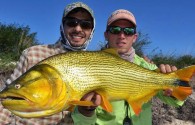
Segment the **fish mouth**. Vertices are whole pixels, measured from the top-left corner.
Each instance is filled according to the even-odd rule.
[[[24,98],[20,97],[8,96],[6,97],[1,99],[2,101],[7,100],[26,100]]]
[[[3,97],[2,96],[0,102],[1,100],[3,104],[4,103],[9,102],[9,103],[13,101],[26,101],[26,98],[23,96],[19,95],[15,95],[9,94],[11,95],[7,95]]]

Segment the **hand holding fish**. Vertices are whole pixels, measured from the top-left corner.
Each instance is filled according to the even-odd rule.
[[[87,101],[91,101],[97,106],[78,106],[78,109],[81,114],[85,116],[89,117],[93,115],[96,108],[98,106],[101,104],[101,96],[95,92],[89,92],[91,93],[87,93],[87,94],[83,96],[81,100]]]
[[[177,67],[176,66],[172,66],[167,64],[160,64],[159,68],[160,70],[160,72],[165,73],[169,73],[173,72],[177,70]],[[164,91],[164,95],[167,96],[171,96],[172,95],[172,91],[174,90],[170,89],[167,89],[165,90]]]
[[[167,64],[160,64],[159,68],[160,72],[165,73],[170,73],[177,70],[177,67],[176,66],[172,66]],[[170,89],[166,89],[168,90],[164,90],[164,95],[167,96],[171,96],[172,95],[172,91],[174,90]],[[153,64],[155,63],[146,56],[143,56],[144,60],[148,62],[149,63]]]
[[[160,70],[160,72],[165,73],[170,73],[177,70],[177,67],[176,66],[172,66],[167,64],[160,64],[159,68]]]
[[[170,73],[177,70],[177,67],[176,66],[172,66],[167,64],[160,64],[159,68],[160,72],[165,73]],[[164,95],[167,96],[171,96],[172,95],[172,91],[174,90],[170,89],[166,89],[168,90],[164,90]],[[155,63],[146,56],[143,56],[144,60],[148,62],[149,63],[153,64]]]

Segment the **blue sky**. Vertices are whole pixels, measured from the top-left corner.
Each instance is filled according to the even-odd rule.
[[[90,42],[89,50],[99,49],[99,43],[100,41],[104,42],[104,38],[103,33],[105,29],[106,23],[108,17],[114,10],[119,9],[126,9],[130,11],[135,15],[137,22],[138,30],[145,34],[148,34],[152,43],[148,47],[146,50],[146,54],[150,54],[154,48],[159,48],[156,50],[162,50],[163,53],[168,55],[173,53],[176,55],[193,54],[191,55],[195,56],[195,37],[194,33],[195,25],[195,1],[193,0],[79,0],[90,6],[94,11],[96,19],[96,25],[95,34],[91,43]],[[1,0],[0,15],[0,22],[8,24],[15,23],[26,26],[27,24],[31,28],[31,32],[37,32],[37,38],[41,43],[46,44],[55,43],[60,36],[59,29],[61,19],[64,8],[69,3],[77,1],[78,0]]]

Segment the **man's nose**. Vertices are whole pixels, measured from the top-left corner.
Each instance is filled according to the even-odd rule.
[[[79,23],[76,27],[75,25],[75,30],[78,31],[82,31],[82,28]]]
[[[125,37],[125,35],[124,31],[121,31],[118,35],[123,38]]]

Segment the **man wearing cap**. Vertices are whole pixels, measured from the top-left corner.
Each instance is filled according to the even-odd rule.
[[[132,45],[136,40],[137,39],[136,26],[136,21],[134,15],[130,12],[126,10],[121,9],[114,11],[108,19],[105,34],[104,32],[105,38],[108,42],[106,46],[107,47],[112,48],[116,48],[118,52],[121,57],[122,58],[141,66],[150,70],[154,70],[157,69],[157,66],[153,64],[147,62],[142,58],[135,54],[135,51]],[[152,125],[152,121],[151,102],[146,103],[142,107],[142,111],[139,116],[136,116],[131,107],[129,104],[122,100],[123,101],[115,101],[111,102],[112,107],[114,112],[110,113],[109,113],[105,111],[100,107],[80,107],[78,106],[77,112],[73,112],[72,115],[85,115],[86,117],[83,116],[83,119],[80,119],[74,120],[75,124],[81,125],[85,125],[81,123],[89,119],[91,120],[91,124],[102,125],[123,125],[121,124],[130,125]],[[157,96],[162,100],[167,103],[174,106],[177,106],[181,104],[176,100],[170,97],[166,96],[164,96],[163,92],[159,92]],[[162,64],[159,68],[161,72],[166,73],[177,70],[178,69],[174,66],[164,65]],[[96,93],[93,96],[89,95],[82,99],[85,100],[96,100],[96,102],[100,103],[101,101],[101,97],[100,99]],[[167,90],[165,94],[169,95],[170,90]]]
[[[93,13],[91,9],[85,4],[81,2],[77,2],[67,5],[67,6],[64,11],[60,28],[61,37],[60,38],[55,44],[47,45],[39,45],[28,48],[23,52],[17,65],[13,73],[10,78],[10,79],[7,80],[6,84],[9,84],[16,79],[31,67],[36,64],[40,61],[44,59],[53,55],[70,51],[81,51],[86,50],[87,47],[92,38],[95,26],[95,21]],[[69,124],[73,124],[72,118],[70,113],[65,111],[55,115],[49,117],[41,118],[34,118],[28,119],[22,118],[15,116],[9,111],[6,108],[5,110],[1,104],[0,106],[0,125],[50,125],[61,124],[60,122],[65,116],[66,114],[66,123]],[[0,86],[2,90],[5,86]]]

